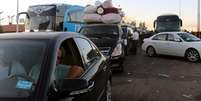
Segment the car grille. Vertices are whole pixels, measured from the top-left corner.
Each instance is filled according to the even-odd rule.
[[[99,49],[103,55],[108,56],[110,52],[111,48],[112,47],[99,47]]]

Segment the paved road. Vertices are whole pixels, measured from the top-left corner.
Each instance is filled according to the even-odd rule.
[[[123,73],[115,72],[113,73],[112,96],[113,101],[201,101],[201,63],[193,63],[189,62],[182,58],[165,56],[153,57],[147,57],[144,52],[138,51],[138,55],[131,55],[126,58],[125,65],[125,70]]]

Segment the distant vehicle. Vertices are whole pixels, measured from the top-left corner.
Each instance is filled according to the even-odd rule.
[[[147,52],[145,53],[149,56],[153,56],[157,54],[171,55],[174,56],[184,57],[188,59],[188,60],[192,62],[196,62],[196,61],[200,60],[201,48],[201,39],[200,39],[193,35],[189,33],[183,32],[161,32],[149,38],[145,39],[144,40],[144,44],[143,42],[142,49]]]
[[[72,5],[66,4],[45,4],[43,5],[37,5],[29,6],[28,10],[27,12],[23,12],[19,13],[17,18],[19,21],[19,16],[23,14],[27,15],[26,16],[25,27],[25,31],[28,32],[48,31],[63,31],[64,29],[63,23],[64,24],[65,24],[65,28],[71,29],[75,25],[74,23],[78,18],[76,17],[79,17],[78,13],[73,13],[74,9],[72,9],[72,7],[79,8],[78,10],[79,10],[84,7]],[[65,19],[65,23],[64,22]],[[66,12],[68,13],[65,13]]]
[[[154,22],[154,26],[155,32],[166,32],[177,31],[181,31],[182,21],[179,17],[180,16],[174,15],[160,15],[162,16],[158,16],[156,20]]]
[[[84,12],[84,7],[75,5],[73,6],[72,6],[68,9],[65,11],[64,19],[63,30],[66,31],[74,32],[78,32],[82,25],[83,26],[85,24],[83,20]]]
[[[93,43],[87,38],[82,35],[74,33],[66,32],[39,32],[35,33],[28,32],[24,33],[15,33],[13,34],[9,33],[0,35],[0,57],[1,65],[4,61],[8,66],[8,70],[5,69],[3,73],[3,69],[0,70],[0,101],[111,101],[111,71],[108,65],[107,60]],[[73,78],[69,78],[70,73],[72,73],[73,68],[64,68],[58,67],[57,59],[62,59],[61,64],[63,67],[73,65],[77,65],[83,68],[84,72],[79,77]],[[63,54],[60,58],[57,55],[58,50],[62,48],[59,47],[62,47]],[[15,69],[21,67],[20,66],[24,68],[24,72],[20,73],[22,69]],[[58,80],[58,76],[62,76],[64,77]],[[14,68],[16,71],[12,72]],[[62,72],[57,72],[59,70]],[[15,62],[18,61],[18,64]],[[11,64],[15,63],[16,65]]]
[[[79,32],[92,40],[103,54],[108,58],[110,59],[112,69],[116,69],[122,71],[124,70],[123,64],[125,56],[125,54],[124,49],[125,51],[124,41],[122,41],[126,38],[123,38],[123,32],[120,25],[116,24],[91,24],[83,26]]]

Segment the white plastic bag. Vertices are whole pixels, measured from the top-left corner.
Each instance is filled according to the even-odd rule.
[[[113,7],[112,0],[108,0],[104,1],[102,5],[104,9],[105,8],[109,8]]]
[[[83,18],[84,21],[89,23],[94,22],[102,22],[101,17],[101,15],[97,14],[85,14]]]
[[[84,13],[91,14],[96,13],[97,7],[92,5],[90,5],[86,7],[85,6]]]
[[[111,13],[109,14],[103,15],[101,18],[103,23],[110,24],[116,23],[120,23],[122,19],[122,17],[118,14]]]

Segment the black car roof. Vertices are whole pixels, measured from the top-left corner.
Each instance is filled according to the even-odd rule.
[[[60,37],[70,37],[68,38],[76,36],[80,36],[80,34],[72,32],[23,32],[21,33],[6,33],[0,34],[0,39],[54,39]]]

